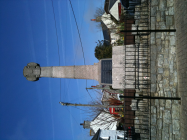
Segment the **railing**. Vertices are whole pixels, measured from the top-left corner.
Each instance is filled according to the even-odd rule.
[[[150,104],[148,99],[136,99],[135,94],[137,94],[136,90],[125,89],[124,92],[125,98],[124,96],[124,121],[123,119],[124,125],[124,139],[128,139],[127,138],[134,140],[138,140],[140,139],[142,140],[146,140],[150,138]],[[139,93],[139,96],[143,95],[143,93]],[[126,97],[127,95],[128,97],[127,99]]]
[[[151,128],[154,126],[151,126],[151,120],[155,118],[151,118],[151,100],[155,99],[174,100],[181,100],[177,97],[155,97],[151,96],[151,58],[150,53],[151,55],[151,49],[149,36],[151,32],[173,32],[177,31],[174,29],[158,30],[159,29],[151,30],[150,27],[150,0],[142,0],[141,6],[135,6],[135,13],[133,16],[128,14],[123,18],[124,24],[124,29],[120,32],[124,34],[124,42],[125,48],[124,46],[125,58],[124,56],[125,62],[124,69],[125,73],[123,86],[125,90],[124,95],[120,97],[124,98],[124,132],[124,139],[129,138],[133,140],[137,140],[139,139],[144,140],[151,139]],[[135,39],[129,44],[128,38]]]
[[[124,68],[125,72],[124,81],[124,96],[131,96],[131,98],[124,98],[124,139],[131,138],[129,139],[136,140],[140,139],[143,140],[147,140],[151,138],[150,131],[150,99],[136,99],[136,96],[150,96],[151,88],[150,82],[151,78],[150,69],[150,57],[151,51],[149,43],[149,32],[146,31],[150,29],[149,23],[150,25],[150,17],[149,13],[150,9],[150,2],[147,0],[142,0],[142,4],[135,7],[135,14],[132,16],[127,14],[124,18],[124,31],[131,30],[135,30],[135,32],[124,32],[125,58],[125,63]],[[129,44],[128,38],[134,39],[134,41]],[[135,106],[133,111],[132,109],[134,105]],[[138,30],[145,30],[142,32]]]
[[[124,87],[126,89],[149,89],[150,91],[150,53],[149,36],[149,32],[141,32],[137,30],[149,30],[149,1],[147,0],[146,1],[142,1],[141,5],[137,6],[136,5],[134,17],[133,16],[126,14],[123,19],[124,23],[124,31],[131,30],[130,32],[123,32],[124,34],[125,56],[125,61],[124,70],[125,68]],[[135,39],[134,41],[130,41],[131,43],[130,45],[128,39],[129,38]],[[135,32],[132,31],[137,31]]]

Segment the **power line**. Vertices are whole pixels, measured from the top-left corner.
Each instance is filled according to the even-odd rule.
[[[71,113],[68,107],[67,108],[65,107],[69,112],[74,121],[78,124],[81,124],[79,123],[78,122],[75,118]],[[78,107],[77,109],[79,109]],[[81,132],[81,134],[82,134],[82,133]]]
[[[94,101],[91,95],[87,89],[86,90],[91,98],[92,100],[93,101]]]
[[[68,94],[69,90],[70,80],[72,79],[69,79],[68,82],[67,86],[67,90],[65,94],[64,95],[64,99],[66,99],[66,95]],[[69,5],[67,6],[69,13],[70,15]],[[69,14],[70,20],[70,24],[71,23],[71,18]],[[75,64],[75,57],[74,59],[74,66]],[[77,52],[77,50],[75,55],[76,57]],[[72,28],[72,24],[69,25],[71,25],[71,29]],[[66,23],[67,25],[67,21],[66,19]],[[67,28],[65,29],[67,30]],[[67,15],[67,14],[66,13],[66,15]],[[68,31],[66,31],[66,32],[67,32]],[[73,39],[73,38],[72,37],[72,39]],[[73,44],[74,44],[74,43],[73,42]]]
[[[59,62],[59,67],[60,65],[60,58],[59,45],[58,37],[57,30],[56,21],[54,9],[53,0],[51,0],[52,4],[53,12],[55,24],[56,33],[57,41],[58,50]]]
[[[83,47],[81,38],[78,26],[77,22],[73,8],[71,1],[72,0],[69,0],[71,7],[74,17],[76,25],[78,32],[81,45],[83,55],[84,61],[84,66],[85,64],[85,59]]]
[[[73,116],[68,108],[67,106],[67,108],[65,107],[69,112],[72,117],[75,121],[75,122],[79,124],[75,118]]]
[[[67,88],[68,86],[67,90],[68,89],[66,93],[64,98],[65,98],[69,91],[70,80],[69,79],[68,84]],[[76,48],[76,51],[74,61],[74,66],[75,64],[76,57],[78,49],[79,48]],[[84,7],[83,14],[85,10],[85,6],[87,1],[85,1],[84,3]],[[80,32],[82,30],[82,26],[83,18],[82,19],[81,25],[81,29]],[[87,86],[87,79],[86,81],[86,88]],[[66,27],[66,29],[67,29],[67,28]],[[81,40],[80,39],[80,41],[81,41]]]
[[[85,6],[87,2],[87,0],[85,0],[84,4],[84,8],[83,13],[85,12]],[[74,61],[74,66],[75,64],[75,63],[77,52],[78,49],[76,49],[76,51]],[[81,34],[82,27],[83,19],[82,17],[81,26],[80,32]]]
[[[71,1],[72,0],[69,0],[71,6],[71,10],[72,10],[75,21],[77,29],[79,36],[80,41],[82,50],[84,62],[84,66],[86,64],[85,61],[85,59],[83,47],[81,38],[80,33],[77,22],[73,8]],[[87,89],[87,91],[92,100],[93,100],[93,99],[89,92],[88,91]],[[86,88],[87,86],[87,78],[86,80]]]
[[[69,100],[69,102],[77,101],[79,98],[81,100],[85,98],[88,98],[88,96],[82,95],[82,96]]]
[[[71,10],[72,10],[76,25],[79,36],[80,41],[83,55],[84,63],[85,66],[85,59],[83,47],[81,38],[80,33],[77,22],[73,8],[71,1],[72,0],[69,0],[71,6]],[[59,67],[60,65],[60,52],[59,49],[60,51],[58,37],[57,28],[56,19],[55,15],[54,8],[53,0],[50,1],[52,2],[53,14],[55,23],[55,27],[57,40],[58,51],[59,63]],[[60,102],[61,100],[61,78],[60,80]],[[87,91],[92,100],[93,100],[93,99],[89,92],[88,91],[87,89]],[[86,88],[87,86],[87,78],[86,80]],[[81,24],[81,30],[82,28],[82,22]],[[70,81],[68,84],[68,88],[69,86]],[[74,58],[74,62],[75,64],[75,60]]]
[[[81,109],[75,106],[73,106],[73,107],[82,111],[83,111],[87,112],[88,110]]]
[[[59,44],[57,31],[56,20],[54,9],[53,0],[51,0],[52,4],[53,11],[53,15],[55,23],[56,34],[57,40],[58,51],[59,63],[59,67],[60,65],[60,53],[59,49],[60,51]],[[61,77],[60,79],[60,102],[61,100]]]

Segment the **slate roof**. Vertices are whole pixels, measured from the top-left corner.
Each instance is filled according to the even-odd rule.
[[[111,40],[110,33],[109,29],[107,27],[103,22],[102,20],[101,22],[102,30],[103,32],[104,44],[109,45],[110,45]]]
[[[123,7],[124,6],[126,8],[130,7],[129,6],[129,0],[120,0],[120,1]]]
[[[133,10],[136,5],[140,5],[141,4],[141,0],[120,0],[121,3],[124,8],[128,8],[132,9],[133,6]]]
[[[113,5],[115,4],[116,0],[105,0],[105,7],[104,8],[106,13],[109,14],[111,12],[109,12]]]
[[[110,0],[109,5],[108,9],[109,7],[109,11],[115,3],[116,1],[116,0]]]
[[[100,132],[100,129],[98,129],[98,130],[91,140],[98,140]]]
[[[114,120],[111,114],[105,112],[101,112],[92,120],[90,125],[94,132],[95,134],[98,130],[99,129],[106,129],[106,128],[110,130],[116,130],[117,126],[116,128],[117,121],[114,121]],[[107,123],[110,122],[111,122],[111,124]]]

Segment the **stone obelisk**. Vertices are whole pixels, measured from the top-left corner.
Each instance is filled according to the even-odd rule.
[[[40,80],[38,79],[42,77],[59,78],[63,78],[80,79],[88,79],[99,80],[99,74],[98,63],[94,63],[94,65],[89,65],[71,66],[58,66],[44,67],[40,67],[40,65],[36,63],[30,62],[32,63],[28,63],[27,66],[24,67],[23,72],[24,78],[25,76],[27,80],[31,81],[35,81]]]

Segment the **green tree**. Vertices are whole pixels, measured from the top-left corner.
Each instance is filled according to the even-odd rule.
[[[99,39],[97,43],[96,41],[97,45],[95,49],[95,57],[99,60],[105,58],[112,58],[112,45],[107,45],[103,42],[105,41],[103,40],[100,41]]]

